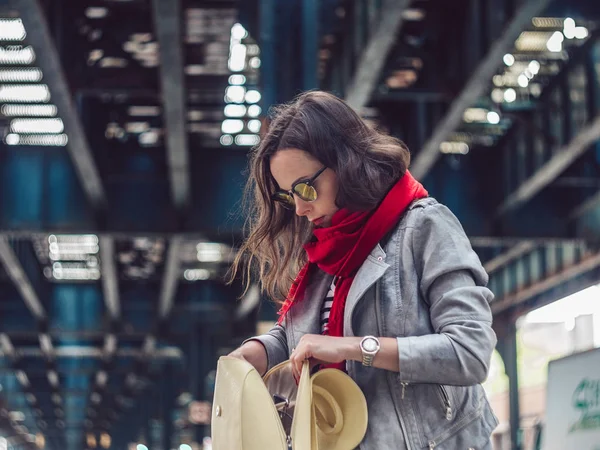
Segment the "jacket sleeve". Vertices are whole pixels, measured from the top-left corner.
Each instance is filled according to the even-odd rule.
[[[286,334],[284,326],[285,322],[281,325],[276,325],[265,334],[247,339],[244,343],[253,340],[259,341],[265,348],[267,355],[267,371],[273,367],[289,358],[289,353]]]
[[[429,316],[435,334],[398,338],[400,377],[402,382],[447,384],[454,385],[471,385],[483,382],[487,376],[492,353],[497,341],[492,325],[492,315],[489,304],[494,295],[486,286],[488,277],[457,218],[444,205],[436,204],[419,209],[412,233],[412,252],[420,286],[421,300],[429,304]]]

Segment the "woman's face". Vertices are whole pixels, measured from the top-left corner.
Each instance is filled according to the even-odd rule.
[[[338,209],[335,202],[338,191],[338,181],[334,171],[328,168],[312,183],[317,193],[317,199],[313,202],[306,202],[294,194],[295,206],[295,211],[298,216],[304,216],[315,225],[321,227],[327,227],[331,225],[331,218]],[[270,171],[280,189],[288,191],[296,181],[310,179],[324,166],[308,153],[299,149],[292,148],[280,150],[271,157],[270,164]]]

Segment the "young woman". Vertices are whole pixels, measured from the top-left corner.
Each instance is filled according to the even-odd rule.
[[[248,277],[254,268],[269,297],[282,301],[279,323],[266,334],[248,340],[231,355],[247,359],[261,373],[289,358],[296,378],[304,361],[345,370],[363,390],[368,403],[369,425],[360,450],[439,448],[451,450],[491,449],[490,436],[497,423],[480,383],[485,380],[496,340],[489,303],[494,296],[486,287],[488,277],[457,219],[446,207],[436,202],[408,171],[410,155],[403,143],[368,126],[346,103],[330,94],[316,91],[303,94],[292,103],[275,109],[269,129],[252,156],[248,191],[254,194],[248,236],[233,266],[233,273],[243,270]]]

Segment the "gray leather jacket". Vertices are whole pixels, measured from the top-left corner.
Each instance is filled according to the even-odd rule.
[[[347,363],[348,374],[356,381],[366,396],[369,412],[368,432],[360,446],[360,450],[403,449],[477,450],[491,449],[490,436],[497,423],[480,383],[486,379],[492,352],[496,343],[489,303],[494,296],[486,287],[488,277],[456,217],[448,209],[431,198],[414,201],[383,248],[378,245],[371,253],[358,271],[348,295],[345,311],[344,334],[349,337],[370,335],[398,338],[400,373],[362,366],[353,360]],[[291,308],[282,326],[275,326],[268,334],[256,337],[266,348],[269,368],[289,358],[289,353],[304,334],[318,334],[320,308],[332,278],[318,270],[306,290],[304,299]]]

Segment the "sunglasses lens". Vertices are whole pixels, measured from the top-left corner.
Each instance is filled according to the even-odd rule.
[[[294,193],[299,196],[302,200],[310,202],[317,200],[317,193],[314,187],[308,184],[304,183],[298,183],[294,188]]]
[[[281,203],[285,207],[289,209],[294,209],[295,207],[295,203],[293,197],[288,194],[289,193],[283,192],[277,192],[273,195],[273,199]]]

